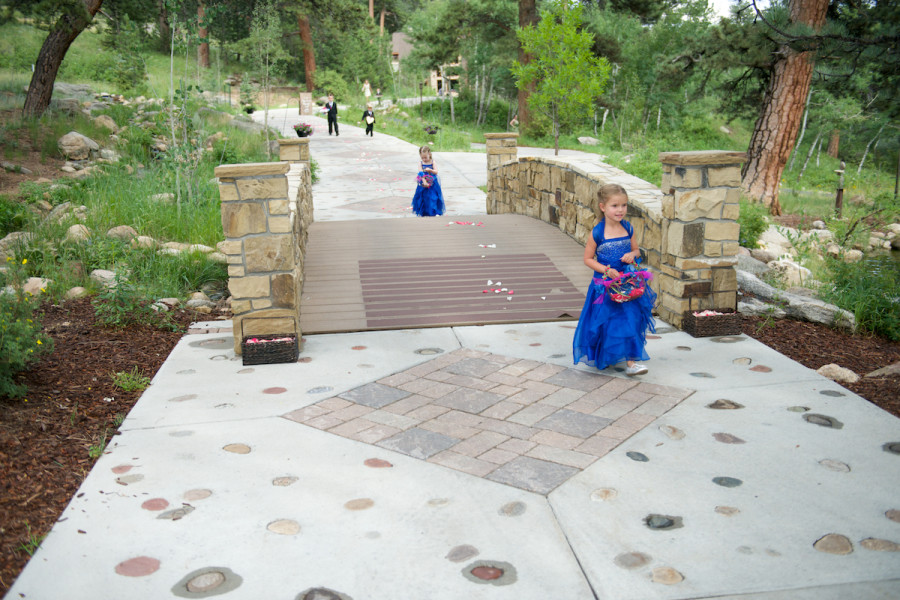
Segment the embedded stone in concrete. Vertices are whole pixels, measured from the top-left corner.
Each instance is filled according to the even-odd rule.
[[[263,394],[270,394],[272,395],[284,393],[288,390],[283,387],[271,387],[263,390]]]
[[[239,443],[235,443],[233,444],[228,444],[222,448],[228,452],[239,454],[248,454],[252,451],[248,445]]]
[[[644,454],[639,452],[634,451],[626,452],[626,456],[631,459],[638,462],[649,462],[649,458]]]
[[[737,487],[743,484],[743,481],[739,479],[730,477],[721,476],[719,477],[715,477],[712,481],[716,484],[725,487],[732,488]]]
[[[548,493],[580,471],[579,469],[528,457],[519,457],[500,467],[488,475],[487,479],[542,494]]]
[[[591,492],[590,499],[595,502],[608,501],[616,498],[618,494],[617,490],[610,488],[601,488]]]
[[[718,399],[706,407],[717,410],[735,410],[744,408],[744,405],[727,399]]]
[[[441,406],[474,414],[480,413],[501,401],[507,398],[504,396],[480,390],[462,387],[436,400],[435,403]]]
[[[890,520],[895,522],[900,523],[900,510],[896,509],[891,509],[885,512],[885,516]]]
[[[507,365],[479,358],[469,358],[457,362],[444,368],[444,371],[460,375],[480,378],[495,372],[505,367]]]
[[[712,374],[704,372],[692,372],[694,373],[690,373],[690,375],[695,377],[702,378],[715,378]]]
[[[462,562],[478,555],[479,553],[478,549],[470,545],[460,545],[451,549],[445,557],[448,560],[452,562]]]
[[[653,557],[641,552],[630,552],[617,555],[614,560],[614,563],[618,566],[625,569],[631,570],[640,568],[650,563]]]
[[[612,423],[612,419],[603,418],[566,409],[561,409],[537,422],[534,427],[551,430],[560,433],[586,439]]]
[[[823,390],[819,392],[821,393],[819,394],[824,395],[831,397],[841,397],[847,395],[844,393],[839,391],[833,390]]]
[[[562,387],[575,389],[587,392],[594,390],[613,379],[612,377],[595,373],[568,368],[544,380],[543,382]]]
[[[350,596],[335,591],[327,588],[320,587],[303,591],[297,596],[295,600],[353,600]]]
[[[381,408],[396,401],[411,395],[410,392],[376,383],[370,383],[339,395],[339,397],[371,408]]]
[[[426,459],[458,443],[460,440],[438,433],[418,428],[413,428],[381,441],[376,444],[381,447],[399,452],[415,458]]]
[[[846,536],[831,533],[824,536],[815,542],[812,546],[818,551],[831,554],[842,555],[846,555],[853,552],[852,544]]]
[[[752,359],[748,357],[739,357],[739,358],[732,360],[733,364],[741,366],[744,366],[752,364]]]
[[[673,426],[667,425],[660,425],[659,430],[672,440],[680,440],[685,438],[685,432]]]
[[[681,351],[691,351],[692,349],[691,347],[685,346],[676,346],[675,349]]]
[[[212,495],[212,491],[207,489],[193,489],[186,492],[183,497],[185,500],[192,501],[206,499]]]
[[[343,505],[346,509],[354,511],[362,510],[366,510],[374,506],[374,501],[369,498],[361,498],[348,501]]]
[[[860,545],[867,550],[887,552],[896,552],[900,551],[900,545],[892,541],[883,539],[872,538],[868,538],[861,541]]]
[[[444,352],[444,350],[440,348],[421,348],[414,351],[414,353],[421,355],[434,355],[439,354]]]
[[[331,386],[317,386],[319,387],[314,387],[307,390],[306,394],[315,394],[331,392],[334,388]]]
[[[169,502],[162,498],[153,498],[147,500],[142,503],[141,508],[150,511],[158,511],[163,510],[169,506]]]
[[[824,415],[812,413],[803,414],[803,419],[810,423],[827,428],[842,429],[843,423],[832,417]]]
[[[301,529],[300,525],[296,521],[289,519],[282,519],[271,522],[267,526],[267,530],[280,535],[295,535],[299,533]]]
[[[157,516],[157,519],[176,521],[183,518],[195,510],[192,506],[185,504],[182,507],[164,512]]]
[[[771,368],[763,365],[757,365],[755,366],[750,368],[749,370],[751,371],[765,373],[771,372],[772,370]]]
[[[666,585],[673,585],[681,582],[684,580],[684,576],[676,570],[670,567],[657,567],[652,570],[651,575],[651,580],[655,583],[660,583]]]
[[[831,459],[824,459],[819,461],[819,464],[828,469],[833,471],[840,472],[850,472],[851,470],[850,466],[843,462]]]
[[[900,455],[900,442],[887,442],[882,447],[884,451],[888,452],[893,454]]]
[[[364,461],[364,465],[371,468],[389,468],[393,467],[393,464],[385,460],[376,458],[371,458]]]
[[[129,471],[133,468],[133,465],[119,465],[112,468],[111,471],[116,474],[123,474]]]
[[[525,503],[518,501],[511,502],[504,505],[499,509],[498,513],[503,516],[519,516],[525,513],[527,509],[527,507]]]
[[[171,588],[171,592],[178,597],[189,598],[204,598],[224,594],[232,591],[241,585],[242,578],[226,567],[207,567],[189,573]]]
[[[739,509],[735,507],[725,506],[716,506],[714,510],[717,513],[726,516],[733,516],[740,513]]]
[[[192,400],[200,397],[196,394],[186,394],[188,395],[183,395],[175,397],[169,399],[170,402],[182,402]]]
[[[466,566],[462,571],[463,576],[470,581],[481,584],[489,584],[499,586],[509,585],[517,582],[517,574],[515,569],[512,564],[500,561],[477,561]]]
[[[144,475],[138,474],[134,474],[130,475],[126,475],[116,478],[116,483],[125,486],[135,483],[139,482],[144,479]]]
[[[810,408],[805,406],[793,406],[786,409],[789,410],[787,411],[800,413],[807,412],[811,409]]]
[[[271,485],[278,487],[286,487],[291,485],[297,482],[299,478],[295,476],[285,476],[274,478]]]
[[[742,444],[746,443],[744,440],[732,434],[721,432],[712,434],[714,438],[719,442],[729,444]]]
[[[746,338],[739,336],[719,336],[710,338],[711,341],[715,343],[735,343],[740,342],[745,340]]]
[[[115,568],[115,572],[120,575],[131,577],[139,577],[149,575],[157,571],[160,567],[160,561],[154,558],[145,556],[139,556],[119,563]]]
[[[654,530],[669,530],[683,527],[683,522],[682,517],[658,514],[651,514],[644,518],[644,522],[647,527]]]

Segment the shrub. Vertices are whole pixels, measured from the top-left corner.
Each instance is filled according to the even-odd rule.
[[[97,296],[93,301],[95,315],[102,324],[116,328],[124,328],[130,325],[148,325],[160,329],[177,330],[177,326],[165,312],[157,311],[150,301],[145,300],[138,292],[135,287],[123,278],[117,275],[115,285]]]
[[[837,259],[829,259],[826,263],[826,270],[830,277],[830,281],[820,289],[820,297],[854,314],[858,326],[894,341],[900,340],[900,266],[888,256],[881,259],[869,259],[862,263],[849,264]]]
[[[24,278],[24,263],[7,257],[7,270],[3,278],[6,289],[0,290],[0,397],[20,397],[25,395],[27,388],[22,384],[16,383],[15,378],[18,373],[26,369],[29,364],[36,361],[41,354],[52,352],[53,340],[41,332],[40,320],[33,316],[38,302],[23,290],[21,285]]]
[[[759,239],[768,227],[767,212],[765,205],[761,204],[755,204],[748,202],[741,202],[738,222],[740,226],[739,241],[741,246],[752,249],[758,247]]]

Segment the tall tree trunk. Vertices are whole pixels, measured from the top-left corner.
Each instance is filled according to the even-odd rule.
[[[370,19],[374,22],[374,0],[369,0],[369,15]]]
[[[316,64],[309,19],[306,15],[298,14],[297,18],[298,28],[303,54],[306,85],[307,92],[313,92],[315,88],[315,82]]]
[[[536,7],[536,0],[519,0],[518,6],[519,10],[519,27],[523,28],[537,23],[539,19]],[[530,121],[529,111],[527,103],[529,95],[534,89],[534,83],[524,90],[520,89],[517,96],[518,106],[518,118],[520,131],[524,131]],[[530,62],[531,56],[525,53],[520,42],[518,52],[518,62],[523,65]]]
[[[748,152],[748,159],[742,174],[742,187],[751,199],[766,204],[773,215],[781,215],[781,208],[778,200],[780,180],[797,137],[811,81],[813,66],[813,51],[798,52],[784,44],[779,50],[771,74],[761,112],[752,135]],[[806,24],[818,32],[824,23],[829,0],[790,0],[790,22]]]
[[[198,60],[201,68],[210,69],[208,30],[205,18],[205,0],[201,0],[198,4],[198,33],[200,40],[198,51]]]
[[[382,8],[380,15],[379,35],[382,36],[384,35],[384,27],[385,17],[387,13],[386,9]]]
[[[839,156],[840,130],[837,130],[832,131],[827,149],[827,154],[833,158],[837,159]]]
[[[159,36],[159,45],[158,49],[163,52],[168,52],[171,35],[171,27],[169,23],[168,14],[166,6],[166,0],[157,0],[158,12],[157,21],[157,25]]]
[[[34,72],[28,90],[23,108],[23,115],[30,117],[40,117],[49,105],[52,96],[54,84],[60,66],[71,44],[90,23],[102,4],[102,0],[81,0],[80,4],[73,6],[53,24],[39,52],[34,68]]]

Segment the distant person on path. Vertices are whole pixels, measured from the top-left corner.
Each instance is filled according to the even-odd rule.
[[[338,125],[338,108],[334,98],[334,95],[330,93],[328,96],[328,100],[325,105],[325,108],[327,112],[327,118],[329,135],[332,135],[332,128],[336,136],[339,136]]]
[[[372,93],[371,87],[368,78],[363,82],[362,91],[365,97],[366,104],[368,104],[370,97]]]
[[[375,120],[374,112],[373,112],[371,104],[367,104],[366,109],[362,116],[362,118],[366,125],[365,134],[374,138],[373,131]]]
[[[598,193],[598,209],[604,216],[594,228],[585,248],[584,263],[595,272],[587,294],[573,341],[573,356],[575,364],[582,362],[601,370],[625,360],[627,375],[634,376],[646,373],[649,369],[635,361],[650,359],[645,350],[647,330],[655,331],[655,323],[651,313],[657,296],[645,283],[643,293],[623,302],[620,294],[614,300],[611,286],[628,267],[639,261],[640,251],[634,238],[632,226],[625,218],[628,202],[626,190],[617,184],[608,184],[601,187]]]
[[[513,131],[518,131],[519,122],[516,114],[511,120],[509,124]]]
[[[382,93],[380,89],[381,88],[376,88],[376,96],[379,107],[381,105]]]
[[[419,147],[420,169],[417,175],[417,185],[412,204],[412,209],[417,216],[438,216],[444,213],[445,207],[437,172],[435,168],[431,150],[428,146]]]

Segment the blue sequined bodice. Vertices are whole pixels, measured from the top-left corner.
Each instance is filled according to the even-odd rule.
[[[604,239],[605,222],[601,221],[594,229],[592,233],[594,240],[597,241],[597,247],[596,258],[599,263],[620,271],[625,268],[625,264],[621,262],[622,256],[631,251],[631,227],[622,222],[626,229],[626,236],[609,239]]]

